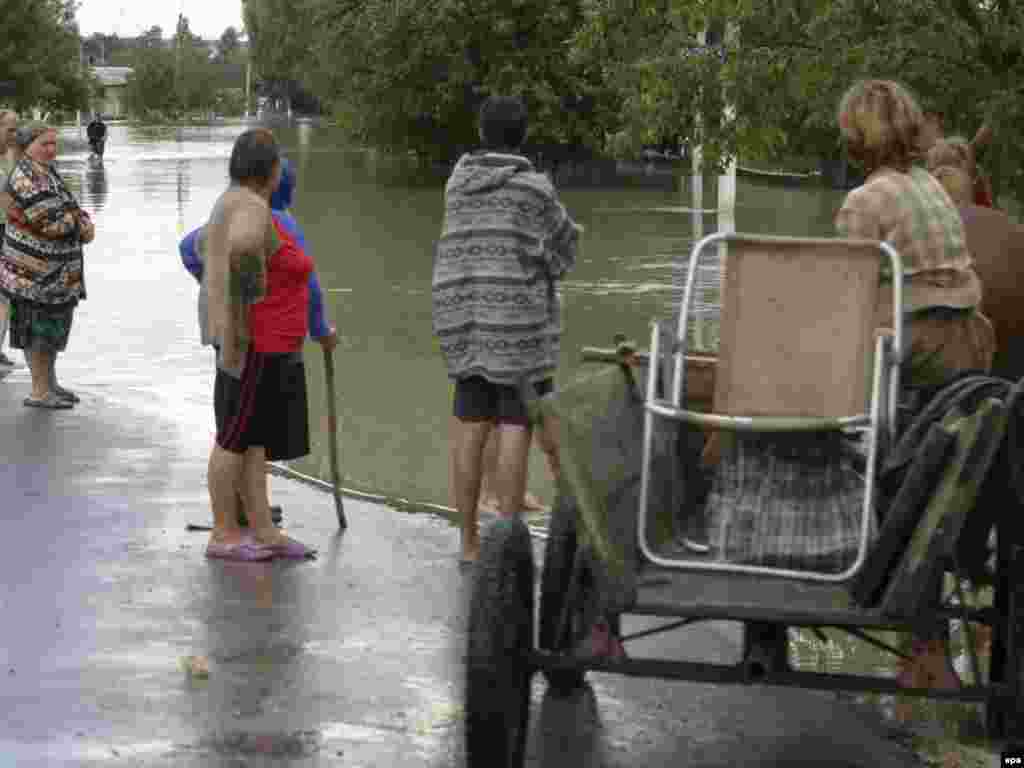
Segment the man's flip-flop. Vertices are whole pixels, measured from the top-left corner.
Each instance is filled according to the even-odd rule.
[[[80,403],[81,398],[76,393],[63,387],[58,385],[53,387],[53,392],[60,398],[69,401],[74,404]]]
[[[317,550],[310,548],[296,540],[287,537],[284,542],[277,544],[272,544],[260,545],[273,552],[276,557],[284,559],[292,559],[296,560],[311,559],[317,557]]]
[[[206,551],[206,558],[246,562],[268,561],[274,558],[275,554],[270,547],[243,539],[240,543],[231,544],[219,542],[212,542],[208,544]]]
[[[23,405],[27,407],[59,410],[72,409],[74,404],[71,401],[61,398],[51,392],[46,397],[42,398],[26,397],[23,401]]]

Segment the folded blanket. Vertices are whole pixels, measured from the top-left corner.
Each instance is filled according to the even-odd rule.
[[[605,614],[621,613],[635,601],[636,575],[639,563],[636,528],[640,493],[643,423],[642,381],[634,380],[634,370],[644,379],[644,370],[616,365],[595,366],[538,404],[542,418],[558,418],[562,474],[559,494],[563,502],[555,505],[553,514],[570,514],[576,516],[575,526]],[[674,536],[677,516],[684,505],[684,480],[679,453],[679,424],[658,420],[655,430],[649,506],[653,520],[652,540],[664,541]]]

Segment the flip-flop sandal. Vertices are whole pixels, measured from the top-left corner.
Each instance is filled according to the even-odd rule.
[[[69,401],[74,404],[79,403],[81,399],[77,394],[72,391],[60,386],[53,386],[53,392],[60,398]]]
[[[249,562],[266,561],[274,558],[275,554],[270,547],[250,541],[244,540],[235,544],[230,544],[219,542],[212,542],[208,544],[205,555],[210,559],[219,559],[232,561]]]
[[[23,405],[27,407],[58,410],[72,409],[74,404],[69,400],[63,399],[52,393],[43,398],[28,397],[23,400]]]
[[[308,547],[299,541],[287,537],[284,542],[277,544],[260,544],[259,546],[264,547],[274,553],[274,556],[284,559],[293,559],[297,560],[310,559],[314,559],[317,555],[317,550]]]

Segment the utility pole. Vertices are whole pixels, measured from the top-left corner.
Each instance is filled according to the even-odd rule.
[[[716,175],[715,202],[716,232],[736,232],[736,181],[737,159],[733,157],[728,160],[724,173]],[[704,237],[703,217],[706,212],[703,207],[705,178],[701,132],[706,129],[702,116],[697,115],[697,140],[692,149],[691,187],[692,191],[692,222],[694,243]],[[708,303],[702,297],[716,291],[722,283],[727,265],[727,246],[721,242],[718,246],[719,263],[716,268],[707,268],[698,271],[697,289],[699,302],[708,308]],[[722,35],[710,35],[710,24],[706,24],[697,37],[702,55],[712,55],[712,47],[721,46],[723,50],[737,39],[738,29],[735,23],[726,21]],[[708,337],[708,323],[717,325],[719,312],[715,310],[702,312],[695,318],[694,335],[694,346],[696,350],[709,350],[713,345]],[[726,103],[723,113],[718,119],[731,120],[735,118],[735,104]],[[710,281],[701,279],[710,272],[715,276]],[[705,120],[713,116],[703,116]]]
[[[245,96],[245,116],[248,121],[250,116],[251,96],[251,87],[252,67],[251,54],[247,47],[246,54],[246,73]]]

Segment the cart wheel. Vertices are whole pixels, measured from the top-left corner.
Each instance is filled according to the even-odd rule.
[[[1003,625],[1005,641],[994,637],[992,649],[993,654],[1002,654],[1002,659],[992,658],[991,667],[999,670],[991,677],[1003,680],[1011,687],[1011,695],[990,701],[985,710],[985,724],[988,738],[1000,741],[1007,738],[1019,738],[1024,732],[1024,547],[1014,546],[1010,557],[1001,560],[1000,566],[1006,565],[1008,574],[999,586],[1006,589],[1005,603],[997,597],[997,612],[1005,604],[1008,609],[1003,620],[997,620],[996,626]]]
[[[539,648],[558,653],[570,652],[575,634],[575,616],[571,613],[566,627],[560,628],[565,601],[569,598],[570,582],[577,549],[574,510],[570,509],[571,499],[560,493],[549,521],[548,536],[541,575],[539,629]],[[568,695],[582,687],[585,679],[585,672],[573,670],[545,670],[544,674],[552,691],[558,695]],[[578,589],[572,598],[578,599],[582,597]]]
[[[534,562],[529,531],[522,521],[501,519],[492,524],[484,537],[480,558],[474,570],[469,616],[465,706],[467,768],[522,768],[529,717],[530,689],[533,670],[528,657],[533,647],[534,617]]]
[[[788,669],[788,634],[786,625],[766,622],[744,622],[743,664],[751,680],[757,681],[772,673]]]

